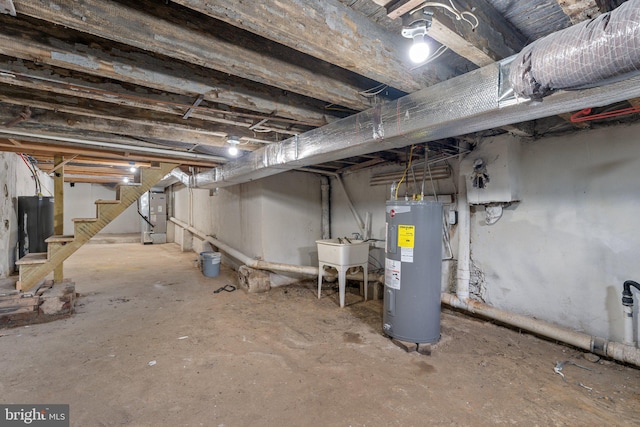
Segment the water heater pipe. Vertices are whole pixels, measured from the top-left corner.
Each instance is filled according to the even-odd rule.
[[[329,172],[322,170],[310,168],[305,168],[304,171],[306,172],[317,173],[321,175],[334,177],[342,190],[345,196],[347,203],[358,226],[362,236],[366,236],[366,226],[364,222],[355,208],[351,199],[344,185],[341,175],[337,173],[333,172]]]
[[[319,271],[318,267],[297,265],[272,262],[254,259],[244,254],[238,250],[211,236],[207,235],[199,230],[171,216],[170,221],[211,244],[231,257],[252,268],[263,270],[301,274],[318,277]],[[373,281],[384,282],[384,275],[368,273],[368,281],[375,282]],[[363,281],[363,273],[357,273],[355,274],[347,274],[347,279]],[[326,278],[333,279],[333,275],[325,275]]]
[[[466,301],[469,297],[470,267],[470,207],[467,200],[466,183],[466,175],[459,173],[458,200],[457,199],[458,219],[458,239],[459,237],[458,250],[456,293],[457,297],[462,301]]]

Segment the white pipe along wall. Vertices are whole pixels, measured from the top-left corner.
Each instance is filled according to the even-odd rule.
[[[469,267],[471,263],[470,252],[471,243],[470,238],[470,202],[466,187],[468,177],[461,166],[459,174],[459,193],[458,198],[459,220],[459,234],[457,288],[457,296],[447,293],[442,293],[441,300],[446,305],[517,327],[545,337],[564,342],[568,344],[601,356],[609,357],[622,362],[640,366],[640,350],[636,346],[633,337],[633,303],[630,290],[623,291],[623,299],[622,303],[626,316],[625,320],[624,343],[620,343],[597,336],[579,332],[530,317],[495,308],[482,302],[469,299],[469,284],[470,274]],[[503,191],[497,191],[502,189],[504,182],[497,183],[492,180],[492,194],[510,199],[513,195]],[[514,151],[515,141],[497,141],[490,144],[500,145]],[[495,156],[504,160],[509,152],[501,152],[501,156]],[[507,189],[516,194],[517,183],[514,188],[507,185]],[[478,157],[483,150],[476,150],[474,156]],[[480,249],[491,252],[491,248],[484,246]],[[506,171],[508,177],[509,168],[500,168]],[[632,281],[626,281],[625,288],[632,285],[626,285]],[[512,184],[512,179],[508,179],[508,184]],[[625,294],[627,298],[627,306],[625,306]]]
[[[561,341],[568,344],[591,352],[598,355],[608,357],[640,367],[640,349],[633,346],[623,344],[560,327],[543,321],[497,309],[486,304],[469,299],[462,300],[451,294],[442,293],[442,302],[446,305],[488,318],[549,338]]]
[[[319,272],[319,268],[311,266],[303,266],[281,263],[277,263],[261,260],[254,259],[229,246],[223,242],[198,230],[191,226],[177,219],[172,217],[170,221],[206,241],[210,243],[231,257],[236,259],[251,268],[262,270],[283,272],[301,274],[318,277]],[[384,276],[372,273],[368,273],[368,281],[373,282],[375,281],[382,282]],[[357,274],[347,274],[347,279],[363,281],[363,273]],[[336,277],[330,275],[323,276],[331,279]]]

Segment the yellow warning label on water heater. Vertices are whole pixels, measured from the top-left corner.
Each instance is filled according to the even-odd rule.
[[[411,225],[398,225],[398,246],[406,248],[414,248],[415,226]]]

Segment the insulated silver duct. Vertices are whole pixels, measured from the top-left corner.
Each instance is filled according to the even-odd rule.
[[[353,156],[451,137],[591,107],[603,106],[640,96],[640,75],[603,86],[570,92],[560,91],[546,98],[544,103],[534,102],[517,102],[499,99],[499,94],[504,92],[508,82],[502,77],[509,60],[489,65],[406,96],[277,143],[263,147],[221,167],[196,175],[195,186],[205,188],[222,187],[246,182],[294,169]]]
[[[640,0],[629,0],[613,11],[544,37],[525,47],[514,59],[509,76],[509,80],[516,94],[521,97],[539,99],[559,89],[576,89],[593,86],[640,71]]]

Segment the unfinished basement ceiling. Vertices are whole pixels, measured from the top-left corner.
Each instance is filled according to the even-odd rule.
[[[474,31],[441,8],[435,8],[430,36],[433,50],[448,48],[438,59],[416,68],[406,56],[411,41],[400,36],[402,24],[399,14],[425,3],[416,1],[356,0],[293,0],[262,2],[185,0],[97,1],[2,0],[0,8],[0,40],[0,150],[25,153],[34,157],[44,170],[52,170],[53,154],[63,154],[69,171],[68,182],[115,182],[127,173],[127,165],[169,160],[205,170],[234,160],[227,154],[228,137],[239,137],[241,154],[276,143],[474,70],[519,52],[524,46],[544,36],[616,8],[622,1],[587,0],[527,1],[506,0],[454,1],[459,10],[473,10],[480,23]],[[349,156],[312,166],[330,172],[344,172],[387,162],[406,161],[409,149],[395,149]],[[469,138],[508,131],[527,136],[586,128],[589,122],[573,124],[565,114],[485,131],[478,135],[459,136]],[[419,157],[449,154],[459,143],[457,137],[434,141],[414,152]],[[635,99],[605,107],[611,110],[639,104]]]

